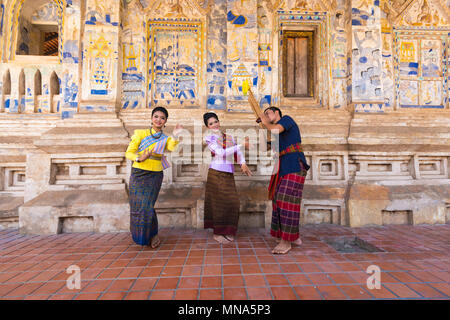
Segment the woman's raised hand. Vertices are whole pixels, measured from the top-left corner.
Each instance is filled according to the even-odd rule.
[[[252,174],[250,170],[246,164],[245,163],[241,165],[241,171],[248,176],[252,176]]]
[[[176,137],[178,137],[178,136],[184,128],[182,125],[177,123],[175,129],[173,131],[172,135]]]

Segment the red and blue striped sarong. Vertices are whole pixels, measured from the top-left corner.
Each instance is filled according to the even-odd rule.
[[[272,211],[271,235],[278,238],[288,241],[296,241],[299,237],[299,228],[300,212],[303,188],[307,172],[304,167],[304,165],[300,160],[301,172],[288,174],[281,177],[275,190],[274,197],[272,200],[273,213]]]

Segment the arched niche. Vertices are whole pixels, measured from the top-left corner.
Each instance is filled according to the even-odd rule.
[[[6,110],[4,109],[10,106],[6,106],[5,103],[9,104],[9,100],[11,93],[11,77],[9,69],[4,73],[3,78],[2,97],[2,102],[0,108],[0,112],[4,112]]]
[[[34,76],[34,112],[37,112],[40,106],[40,103],[42,95],[42,76],[40,70],[37,70]]]
[[[34,77],[34,94],[37,96],[42,95],[42,76],[40,70],[37,70]]]
[[[19,75],[18,92],[19,93],[18,100],[18,108],[17,112],[20,113],[25,106],[24,105],[25,93],[26,87],[25,74],[23,69],[22,69]]]
[[[58,104],[60,96],[60,80],[56,72],[52,72],[52,73],[50,77],[50,112],[55,113],[59,112],[58,108]]]

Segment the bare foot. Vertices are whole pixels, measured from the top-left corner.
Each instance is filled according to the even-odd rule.
[[[155,235],[151,240],[151,247],[153,248],[157,248],[160,244],[160,240],[158,236],[159,235]]]
[[[272,253],[277,254],[284,254],[288,253],[291,249],[292,248],[291,243],[291,242],[283,240],[281,240],[279,244],[272,250]]]
[[[234,237],[231,235],[225,235],[224,237],[229,241],[231,242],[234,241]]]
[[[298,245],[299,247],[302,243],[302,240],[299,238],[296,240],[291,242],[291,244]],[[277,239],[277,243],[279,244],[281,243],[281,239]]]
[[[231,241],[226,240],[228,239],[222,235],[215,235],[213,236],[214,240],[215,240],[220,243],[222,244],[226,244],[230,242]]]

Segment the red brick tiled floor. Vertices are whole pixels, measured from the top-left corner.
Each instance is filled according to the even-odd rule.
[[[113,300],[126,299],[175,300],[216,299],[221,300],[276,299],[450,299],[450,224],[430,226],[394,226],[354,228],[326,225],[302,227],[301,232],[304,245],[292,249],[288,255],[274,255],[270,253],[276,241],[263,229],[240,229],[234,243],[223,245],[214,242],[211,231],[162,228],[159,233],[162,241],[160,248],[152,249],[134,244],[129,233],[110,233],[102,234],[84,233],[43,236],[20,235],[16,229],[0,230],[0,299],[106,299]],[[320,239],[321,237],[357,236],[384,251],[379,252],[349,253],[339,253]],[[367,288],[367,279],[370,275],[365,271],[369,265],[378,265],[381,270],[381,289],[371,289]],[[71,275],[65,271],[72,265],[78,266],[81,271],[80,289],[68,289],[66,281]]]

